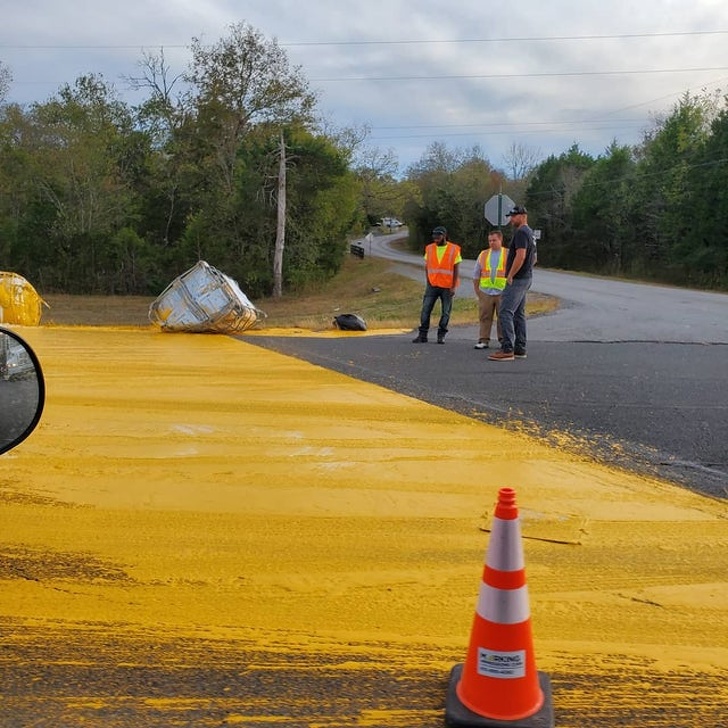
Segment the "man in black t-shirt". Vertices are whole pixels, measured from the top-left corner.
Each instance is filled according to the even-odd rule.
[[[535,246],[532,229],[528,226],[527,211],[524,206],[516,205],[507,215],[515,229],[514,235],[508,250],[508,256],[506,264],[506,286],[501,297],[500,315],[502,338],[501,349],[487,357],[491,361],[511,361],[517,358],[526,358],[526,347],[527,343],[525,306],[527,293],[531,286],[533,266],[535,262]]]

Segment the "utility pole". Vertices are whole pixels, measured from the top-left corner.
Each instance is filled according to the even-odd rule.
[[[279,169],[278,180],[277,211],[277,224],[273,266],[273,297],[279,299],[282,295],[282,284],[283,254],[285,243],[286,192],[286,152],[283,132],[281,128],[280,135]]]

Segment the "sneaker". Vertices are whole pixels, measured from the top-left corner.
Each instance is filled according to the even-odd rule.
[[[499,361],[513,361],[515,357],[513,352],[508,352],[501,350],[493,353],[488,356],[488,360]]]
[[[474,345],[474,349],[479,349],[477,350],[485,349],[489,348],[489,343],[487,342],[479,342]]]
[[[412,340],[412,343],[427,343],[428,341],[429,340],[425,337],[421,336],[418,335],[417,337]]]
[[[522,351],[514,351],[514,357],[518,359],[525,359],[527,358],[527,354],[525,350],[520,350]]]
[[[438,337],[437,340],[437,344],[441,344],[442,345],[445,343],[444,338],[445,337]]]

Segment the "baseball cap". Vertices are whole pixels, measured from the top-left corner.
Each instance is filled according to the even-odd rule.
[[[432,231],[432,235],[435,236],[443,235],[445,236],[447,235],[447,231],[445,227],[441,226],[436,226]]]
[[[525,207],[521,205],[515,205],[506,215],[506,217],[509,217],[522,214],[527,214],[527,211]]]

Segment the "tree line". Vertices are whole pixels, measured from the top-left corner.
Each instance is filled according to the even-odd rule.
[[[490,225],[483,218],[483,203],[500,191],[528,207],[530,226],[540,229],[539,264],[547,267],[652,280],[686,286],[728,290],[728,98],[709,94],[685,95],[664,115],[656,118],[637,146],[618,145],[615,141],[598,157],[582,152],[577,143],[562,153],[526,167],[520,175],[509,175],[492,167],[477,148],[453,153],[440,144],[433,144],[419,162],[408,169],[406,178],[409,189],[404,205],[405,219],[412,224],[411,246],[420,250],[434,224],[445,224],[452,239],[462,244],[464,256],[472,258],[484,247]]]
[[[574,146],[559,156],[551,156],[532,172],[526,194],[530,217],[543,231],[543,244],[539,244],[539,260],[542,265],[610,275],[630,276],[682,285],[723,289],[728,288],[728,110],[725,98],[707,95],[691,96],[686,93],[667,115],[657,119],[640,144],[633,147],[613,144],[595,159]]]
[[[348,236],[365,233],[379,218],[395,215],[409,225],[411,249],[420,251],[434,225],[444,225],[469,259],[485,246],[490,225],[483,216],[484,202],[501,191],[529,208],[529,223],[542,231],[538,262],[544,266],[722,289],[728,288],[728,107],[719,95],[684,96],[667,115],[657,118],[638,146],[611,145],[599,156],[588,155],[577,146],[541,161],[514,144],[503,169],[492,165],[478,145],[462,151],[436,141],[400,177],[395,152],[365,147],[366,129],[334,129],[317,117],[317,101],[299,67],[291,67],[283,49],[243,22],[212,46],[192,39],[190,64],[183,74],[173,76],[162,52],[141,58],[138,76],[127,80],[144,98],[136,106],[121,102],[113,86],[97,75],[82,76],[45,102],[23,107],[3,101],[11,78],[0,63],[0,268],[21,273],[41,292],[157,295],[171,280],[202,258],[232,276],[253,299],[318,284],[336,274],[349,250]],[[280,214],[282,163],[285,176],[285,216]]]
[[[322,280],[339,270],[346,249],[341,243],[359,215],[358,184],[351,167],[352,146],[343,134],[324,131],[315,116],[316,100],[299,68],[292,68],[280,47],[246,24],[238,24],[216,44],[208,47],[193,38],[190,66],[182,76],[173,77],[162,53],[142,58],[140,75],[129,82],[146,97],[134,107],[120,101],[114,87],[97,75],[86,75],[61,88],[53,99],[27,107],[6,103],[0,104],[0,268],[18,271],[43,292],[122,294],[155,294],[199,259],[205,259],[239,281],[254,298],[273,291],[273,263],[277,226],[277,183],[282,144],[286,151],[285,281],[290,286]]]

